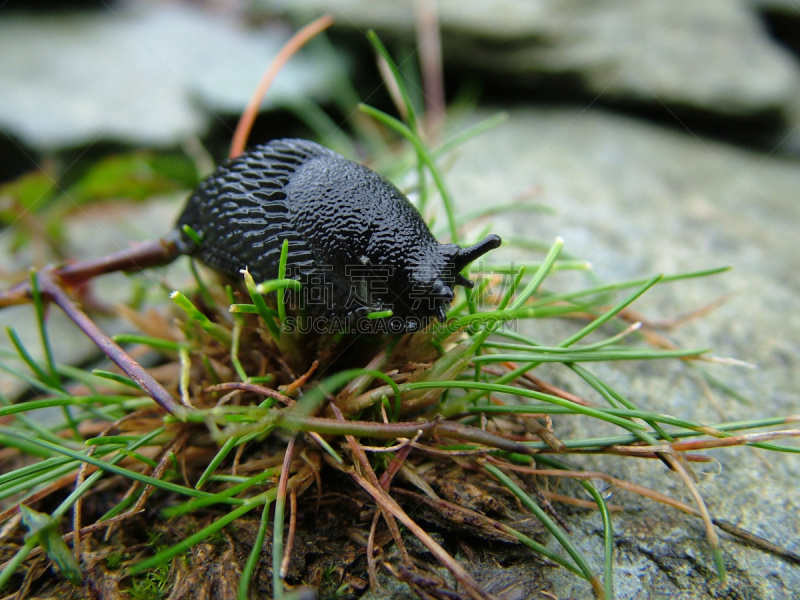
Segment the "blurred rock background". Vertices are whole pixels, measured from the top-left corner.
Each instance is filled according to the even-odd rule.
[[[746,399],[740,403],[709,391],[704,381],[675,364],[598,366],[598,372],[647,408],[713,422],[800,413],[800,65],[800,0],[279,0],[179,2],[10,2],[0,6],[0,182],[28,173],[45,173],[66,208],[57,215],[69,257],[94,257],[167,232],[187,192],[165,186],[157,199],[135,204],[124,192],[115,208],[80,202],[73,186],[97,160],[142,149],[196,165],[191,181],[225,156],[235,122],[266,65],[295,28],[326,12],[337,18],[327,40],[317,40],[288,64],[268,97],[250,142],[290,135],[311,137],[358,158],[370,144],[355,107],[358,100],[392,110],[364,32],[375,28],[412,81],[419,81],[419,49],[431,40],[417,34],[417,20],[433,13],[440,27],[446,99],[454,109],[440,118],[450,134],[502,108],[510,119],[457,151],[447,178],[461,210],[530,198],[553,209],[554,215],[497,218],[494,229],[503,236],[548,242],[561,234],[571,255],[592,261],[599,276],[606,281],[729,265],[735,270],[723,276],[660,288],[637,306],[654,318],[672,318],[730,293],[724,307],[670,335],[683,346],[713,346],[716,355],[735,357],[758,367],[754,369],[715,366],[713,373]],[[618,500],[632,510],[617,517],[617,598],[794,598],[800,588],[800,566],[723,536],[730,584],[717,585],[700,523],[620,493]],[[700,484],[713,513],[799,553],[800,466],[791,456],[737,449],[714,452],[721,474],[708,473]],[[661,465],[597,460],[589,465],[681,497],[682,487]],[[5,287],[17,271],[43,258],[6,229],[0,231],[0,279]],[[602,569],[602,527],[596,513],[566,511],[581,546]],[[547,570],[547,597],[590,598],[590,589],[561,571]],[[56,313],[52,316],[59,335],[68,339],[62,360],[86,361],[93,348]],[[30,340],[37,339],[29,308],[0,313]],[[128,298],[122,274],[98,281],[99,294],[110,301]],[[151,275],[179,285],[187,273],[178,265]],[[5,226],[21,217],[0,193],[0,215]],[[0,392],[14,393],[13,379],[0,372]],[[558,325],[546,324],[536,337],[559,336]],[[37,214],[37,197],[23,213]],[[486,582],[499,567],[488,565]]]

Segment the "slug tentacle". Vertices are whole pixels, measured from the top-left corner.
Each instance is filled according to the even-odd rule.
[[[455,277],[455,284],[460,285],[469,289],[474,288],[475,283],[471,280],[464,276],[459,272]]]
[[[501,238],[495,234],[491,234],[472,246],[465,248],[460,248],[454,260],[454,265],[457,272],[462,271],[465,267],[479,258],[491,250],[499,247],[502,242]]]

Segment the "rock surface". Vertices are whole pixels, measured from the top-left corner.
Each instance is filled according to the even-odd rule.
[[[26,14],[0,14],[0,122],[0,127],[37,151],[88,144],[101,140],[148,145],[177,145],[188,137],[201,135],[219,115],[237,115],[245,106],[268,64],[292,32],[287,27],[278,25],[248,30],[227,11],[215,14],[192,8],[187,3],[162,4],[146,3],[94,12],[37,16]],[[295,57],[277,79],[264,105],[275,106],[299,96],[323,100],[342,68],[336,55],[306,54]]]
[[[70,258],[77,260],[95,259],[126,248],[132,243],[151,239],[166,234],[176,220],[183,203],[182,197],[158,198],[142,204],[124,203],[91,207],[65,221],[66,237],[69,241]],[[38,361],[44,361],[44,353],[33,307],[28,305],[5,308],[0,313],[0,394],[13,397],[25,389],[24,382],[4,370],[27,372],[27,367],[23,367],[5,330],[6,326],[13,326],[28,351]],[[48,314],[48,333],[56,362],[71,365],[79,365],[102,358],[97,348],[58,308],[52,308]],[[92,293],[107,306],[130,301],[133,287],[125,274],[116,273],[95,279],[92,284]],[[177,289],[185,285],[191,275],[186,262],[177,261],[168,267],[148,270],[138,277],[146,277],[150,285],[157,286],[162,283],[171,289]],[[3,230],[0,234],[0,263],[11,272],[24,272],[30,263],[30,256],[12,253],[9,247],[14,238]],[[133,331],[133,324],[119,319],[101,316],[96,318],[98,325],[109,335]],[[158,298],[164,299],[159,290]],[[3,280],[3,290],[7,282]]]
[[[494,230],[507,238],[534,238],[549,243],[556,235],[564,236],[566,253],[590,260],[604,282],[729,265],[734,270],[718,276],[657,286],[632,307],[655,319],[671,317],[699,307],[725,294],[734,295],[722,308],[667,335],[684,347],[713,347],[715,356],[733,357],[758,366],[754,369],[710,364],[706,369],[753,402],[746,406],[715,393],[709,398],[697,373],[671,362],[590,365],[591,369],[643,408],[709,423],[800,414],[800,277],[796,268],[800,225],[800,161],[770,157],[596,111],[527,109],[513,112],[509,121],[464,146],[448,180],[462,210],[472,210],[491,202],[501,204],[537,189],[535,200],[555,209],[557,215],[498,219]],[[632,510],[615,516],[616,598],[672,599],[710,597],[776,599],[793,598],[800,586],[800,567],[721,534],[730,586],[719,586],[700,520],[614,489],[613,500]],[[795,552],[800,551],[800,461],[797,456],[741,448],[710,451],[718,465],[697,464],[701,489],[713,516],[728,520]],[[691,502],[680,481],[658,461],[573,459],[568,462],[579,468],[601,470]],[[598,514],[573,513],[568,518],[579,547],[589,555],[598,572],[602,571],[602,525]],[[593,598],[589,586],[560,570],[551,572],[552,592],[560,598]],[[593,391],[563,368],[538,368],[539,376],[594,399]],[[558,343],[577,326],[545,321],[532,325],[526,333],[547,343]],[[613,428],[570,426],[556,419],[556,431],[565,438],[619,433]],[[572,287],[576,281],[564,272],[549,285]]]
[[[797,0],[749,0],[755,7],[784,12],[788,15],[796,18],[800,18],[800,2]]]
[[[512,81],[521,86],[551,85],[552,75],[577,78],[588,94],[608,100],[692,108],[728,116],[759,115],[787,110],[800,89],[798,64],[792,55],[770,39],[754,10],[746,2],[726,0],[606,0],[590,2],[579,0],[437,0],[446,64],[464,71],[490,73],[503,79],[503,86]],[[413,4],[386,0],[343,0],[332,4],[323,0],[265,0],[263,4],[282,14],[333,13],[337,18],[337,26],[360,36],[368,27],[408,44],[413,35]]]

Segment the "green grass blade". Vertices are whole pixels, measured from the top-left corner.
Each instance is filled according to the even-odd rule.
[[[539,302],[544,303],[559,301],[567,301],[579,298],[601,294],[608,292],[642,286],[648,283],[652,279],[646,279],[642,278],[595,286],[581,290],[567,293],[550,295],[547,299],[540,300]],[[675,282],[693,278],[705,277],[720,274],[729,271],[731,267],[722,267],[718,268],[680,274],[663,276],[659,283]]]
[[[143,483],[151,485],[163,490],[193,497],[206,496],[210,496],[210,494],[180,485],[150,477],[134,471],[120,467],[114,464],[100,460],[92,456],[50,443],[43,440],[29,439],[30,442],[50,450],[54,452],[97,467],[101,470],[125,477]]]
[[[197,284],[197,290],[207,307],[216,307],[217,305],[208,287],[200,276],[194,258],[190,258],[189,263],[191,272]],[[220,316],[224,315],[224,312],[219,311]]]
[[[272,570],[273,596],[274,600],[282,600],[284,597],[284,579],[281,573],[281,566],[283,555],[283,537],[284,533],[285,495],[277,495],[277,487],[276,494],[275,510],[273,520],[272,562]]]
[[[248,381],[248,377],[239,357],[240,342],[243,325],[242,319],[236,318],[234,322],[230,347],[230,353],[231,361],[240,380],[244,382]]]
[[[581,578],[585,578],[583,572],[572,562],[568,560],[539,543],[518,531],[508,526],[503,526],[503,530],[513,536],[519,541],[533,550],[565,568]]]
[[[601,514],[603,522],[604,534],[604,581],[603,581],[605,596],[605,600],[614,600],[613,587],[613,527],[610,512],[603,496],[592,484],[586,481],[579,481],[582,485],[591,495],[595,501]]]
[[[649,279],[631,294],[621,301],[611,309],[562,342],[559,346],[564,347],[570,346],[581,339],[585,337],[603,325],[636,300],[649,289],[664,277],[659,274]]]
[[[282,244],[279,264],[278,279],[283,281],[286,277],[286,270],[289,245],[289,240],[284,240]],[[279,326],[286,320],[286,309],[283,288],[277,288],[277,303]]]
[[[138,384],[128,377],[120,374],[107,371],[100,369],[93,369],[91,373],[104,379],[110,380],[123,385],[137,390],[138,391],[142,391],[140,386]]]
[[[100,468],[84,480],[83,483],[70,493],[61,503],[52,514],[54,518],[61,518],[63,514],[73,506],[74,502],[94,486],[99,479],[105,474],[104,469]],[[159,427],[129,444],[127,449],[131,451],[148,444],[164,432],[164,427]],[[128,455],[121,451],[111,457],[108,463],[101,463],[115,468],[117,463]],[[101,452],[96,452],[92,459],[96,459],[97,455],[102,455]],[[88,456],[84,455],[84,459],[89,458]],[[152,478],[148,478],[154,481],[159,481]],[[81,462],[89,462],[87,459]]]
[[[65,457],[54,457],[50,456],[38,462],[18,468],[0,475],[0,489],[9,482],[22,479],[34,475],[43,471],[47,472],[53,470],[73,461]]]
[[[564,242],[562,238],[557,237],[544,259],[541,268],[537,270],[532,280],[515,299],[511,307],[513,309],[521,308],[527,301],[536,292],[551,270],[561,252]]]
[[[271,504],[268,500],[264,505],[262,512],[261,521],[253,547],[249,555],[239,581],[238,600],[250,600],[249,589],[251,580],[258,560],[263,550],[263,546],[267,528],[269,523],[269,511]]]
[[[435,149],[431,153],[431,158],[437,159],[448,154],[463,144],[508,120],[509,116],[508,112],[500,112],[485,119],[469,127],[458,134]]]
[[[474,359],[475,363],[529,362],[546,363],[570,363],[644,360],[652,360],[678,358],[691,358],[701,356],[711,351],[707,348],[679,350],[652,350],[644,349],[600,350],[587,352],[539,353],[530,352],[523,354],[487,354]]]
[[[236,508],[224,516],[173,546],[164,550],[149,558],[132,566],[127,572],[131,575],[135,575],[168,562],[173,558],[185,553],[191,548],[256,507],[267,500],[263,496],[258,500],[254,500]]]
[[[527,493],[518,486],[506,475],[498,468],[492,464],[484,463],[483,468],[495,477],[521,501],[527,508],[531,510],[557,540],[571,557],[580,570],[586,580],[589,581],[595,576],[582,554],[578,551],[560,528],[530,497]]]
[[[36,489],[40,486],[49,484],[70,473],[76,468],[76,464],[73,460],[69,464],[54,468],[46,472],[22,477],[0,488],[0,500],[4,500],[17,494],[26,494],[22,501],[31,495],[26,492]]]
[[[8,562],[6,566],[0,574],[0,590],[4,590],[5,586],[16,571],[20,568],[27,557],[30,553],[37,545],[37,540],[33,538],[25,540],[23,545],[12,557]]]
[[[169,507],[162,510],[162,515],[166,518],[172,518],[215,504],[223,503],[240,504],[248,501],[235,498],[233,497],[247,490],[267,479],[271,478],[281,471],[279,467],[273,467],[262,471],[262,472],[224,490],[215,494],[207,494],[202,497],[193,499],[182,504]]]
[[[279,279],[267,281],[256,285],[256,289],[259,294],[264,295],[268,294],[274,291],[279,291],[287,289],[298,291],[302,289],[302,284],[297,280],[281,278]],[[270,314],[274,313],[273,316],[277,316],[278,312],[267,307]]]
[[[178,352],[184,344],[170,340],[134,334],[116,334],[112,339],[119,344],[128,343],[145,345],[157,350],[165,350]]]
[[[254,279],[246,268],[243,273],[245,284],[252,301],[258,312],[263,322],[276,344],[280,343],[280,331],[272,315],[265,302],[261,292],[256,285]]]
[[[419,381],[400,385],[401,391],[424,389],[449,388],[471,390],[480,390],[486,392],[505,393],[540,400],[564,407],[571,408],[573,412],[587,415],[616,424],[628,429],[644,430],[644,427],[630,420],[618,417],[598,409],[581,405],[559,397],[514,386],[472,381]],[[461,412],[468,409],[462,406]]]
[[[55,379],[43,369],[31,355],[25,347],[15,330],[12,326],[7,326],[6,330],[9,337],[20,358],[24,361],[34,374],[34,375],[44,383],[55,388],[61,388],[60,379]]]
[[[635,411],[635,405],[622,395],[618,393],[611,387],[600,380],[591,372],[579,365],[573,363],[568,366],[575,372],[585,380],[608,401],[611,406],[623,405],[631,411]],[[661,426],[658,421],[667,422],[664,419],[642,417],[659,435],[663,439],[671,442],[672,438]]]
[[[38,281],[38,275],[35,271],[31,273],[31,289],[36,315],[38,328],[46,361],[51,377],[54,382],[58,382],[59,378],[57,373],[51,345],[46,326],[44,303],[40,291]],[[60,385],[55,386],[60,388]]]
[[[393,79],[397,85],[406,110],[408,121],[408,125],[411,131],[418,134],[418,127],[415,109],[408,93],[407,88],[395,62],[378,36],[373,30],[367,31],[367,38],[386,62],[392,74]]]
[[[189,318],[193,321],[212,338],[227,346],[231,341],[231,331],[223,326],[213,322],[205,315],[196,308],[196,307],[186,295],[179,291],[173,291],[170,296],[174,303],[186,313]]]
[[[259,314],[258,308],[252,304],[231,304],[229,308],[230,313],[238,314]]]
[[[235,436],[227,439],[215,456],[209,463],[201,476],[195,485],[195,489],[201,489],[208,479],[216,470],[221,463],[230,452],[237,444],[239,438]]]
[[[184,224],[180,229],[198,246],[202,245],[202,236],[197,232],[193,228],[187,224]]]

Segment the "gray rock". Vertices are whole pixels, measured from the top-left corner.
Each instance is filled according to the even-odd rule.
[[[508,122],[465,145],[447,179],[461,210],[472,210],[490,203],[506,203],[532,189],[540,189],[535,201],[553,207],[557,215],[497,218],[494,231],[506,237],[550,241],[561,234],[568,254],[590,260],[604,282],[729,265],[734,270],[719,276],[657,286],[632,307],[657,320],[687,312],[726,294],[735,294],[724,307],[667,335],[684,347],[713,347],[715,356],[732,357],[757,365],[755,369],[710,364],[705,368],[753,402],[746,406],[717,394],[709,400],[698,374],[675,361],[588,365],[591,370],[643,408],[709,423],[800,414],[800,280],[797,257],[800,222],[800,161],[770,157],[591,110],[526,110],[515,111]],[[613,500],[631,509],[615,517],[616,597],[661,599],[710,597],[780,599],[795,597],[800,585],[800,568],[721,534],[729,580],[727,588],[716,583],[713,562],[699,520],[615,489]],[[800,549],[800,460],[795,456],[742,448],[708,451],[718,464],[697,464],[701,489],[713,516],[728,520],[796,552]],[[601,470],[691,502],[679,479],[658,461],[572,457],[568,462],[577,468]],[[568,517],[577,545],[586,553],[598,573],[602,571],[602,527],[598,514],[574,513]],[[558,597],[592,598],[590,587],[563,570],[546,572]],[[539,319],[525,332],[554,345],[576,330],[577,325]],[[537,368],[538,375],[597,401],[602,401],[582,381],[562,368]],[[620,433],[618,429],[556,418],[556,432],[564,438]],[[575,275],[564,272],[547,281],[550,288],[575,288]],[[519,250],[506,250],[506,256],[520,257]]]
[[[292,32],[277,24],[260,29],[246,29],[226,10],[217,15],[195,9],[184,3],[170,4],[148,3],[89,13],[52,16],[3,15],[0,21],[0,127],[34,148],[44,150],[105,140],[148,145],[172,145],[202,133],[219,114],[237,114],[243,109],[270,61]],[[337,56],[306,53],[296,57],[277,79],[264,104],[268,108],[297,97],[327,99],[327,91],[342,67]]]
[[[797,64],[792,56],[769,38],[754,12],[743,1],[719,0],[608,0],[589,2],[578,0],[438,0],[437,5],[442,31],[445,63],[461,68],[490,72],[524,85],[535,84],[551,74],[577,76],[589,93],[607,99],[691,107],[730,116],[751,115],[786,109],[800,88]],[[408,40],[413,33],[413,4],[386,0],[349,0],[332,4],[321,0],[266,0],[262,3],[281,13],[333,12],[340,28],[352,28],[357,35],[371,26],[388,36]]]
[[[783,12],[790,16],[796,18],[800,17],[800,2],[797,0],[750,0],[751,4],[758,9],[765,9],[778,12]]]
[[[70,258],[77,260],[95,259],[129,247],[132,242],[148,240],[166,234],[182,208],[182,197],[154,199],[143,204],[121,203],[88,208],[68,218],[64,225],[66,237],[70,242]],[[27,305],[0,309],[0,393],[11,398],[25,390],[25,383],[12,373],[17,372],[31,373],[16,356],[16,352],[5,330],[7,326],[13,326],[26,348],[37,361],[44,365],[44,353],[33,307]],[[74,366],[101,359],[104,355],[57,307],[50,307],[47,318],[47,329],[56,362]],[[120,272],[94,279],[91,286],[93,296],[107,306],[130,301],[133,288],[127,276]],[[180,260],[167,267],[148,270],[136,276],[146,279],[145,283],[156,290],[160,284],[170,289],[184,288],[191,277],[187,263]],[[30,256],[10,253],[9,248],[13,236],[0,234],[0,257],[11,272],[23,272],[31,260]],[[109,335],[125,332],[135,332],[133,325],[120,319],[94,315],[96,322]],[[163,303],[164,295],[160,291],[149,299]]]

